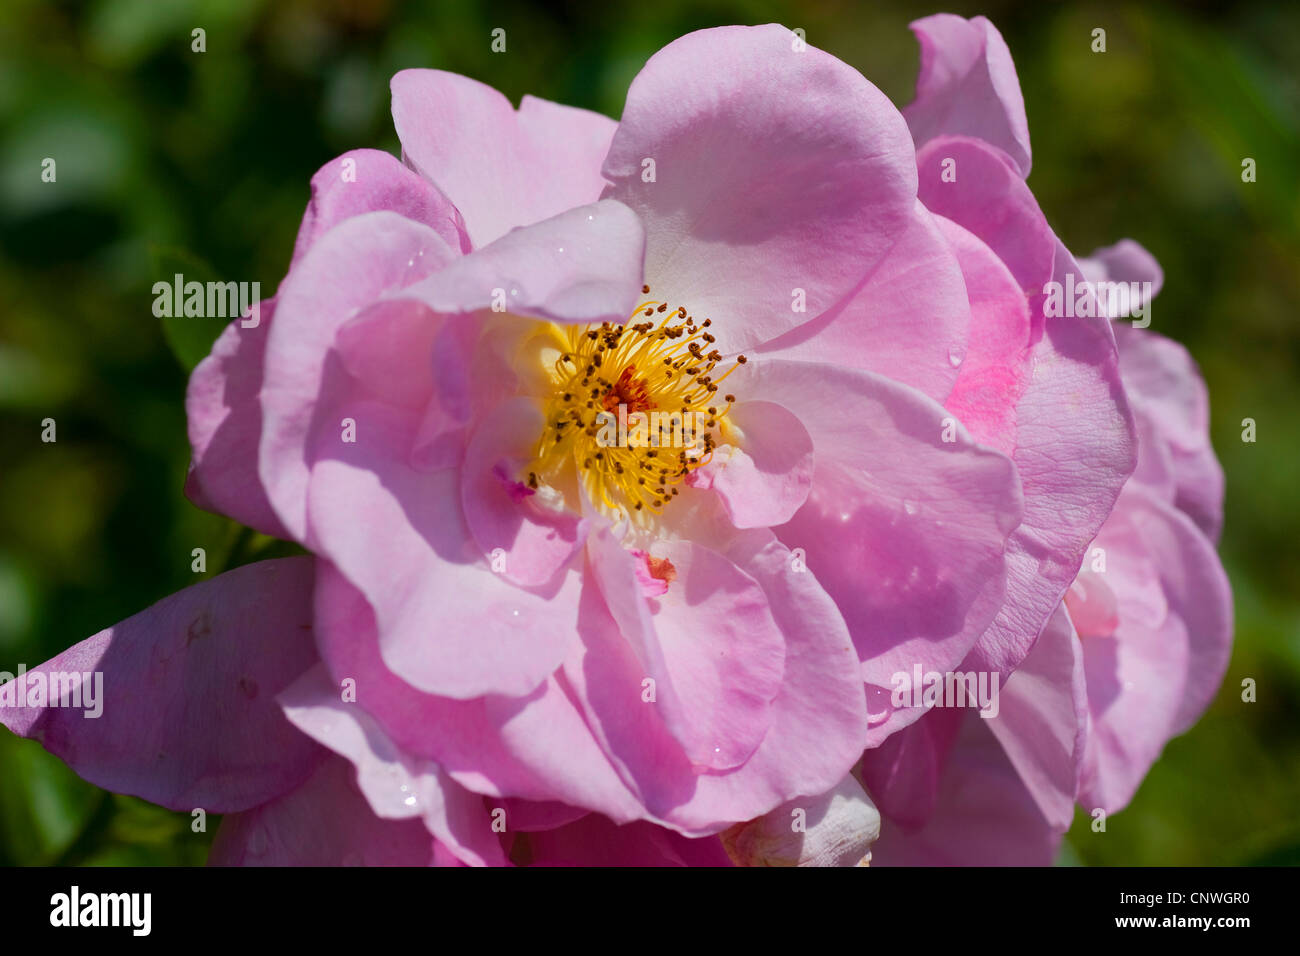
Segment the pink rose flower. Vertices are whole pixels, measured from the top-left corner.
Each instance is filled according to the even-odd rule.
[[[303,546],[311,556],[250,564],[180,592],[46,664],[104,670],[107,704],[99,722],[46,706],[0,712],[9,729],[40,740],[90,781],[171,807],[227,813],[212,856],[217,863],[725,863],[862,862],[881,817],[932,819],[984,792],[989,812],[1011,820],[1042,811],[1013,754],[1038,746],[1032,699],[1015,699],[995,728],[891,701],[892,675],[913,669],[1036,672],[1068,699],[1080,686],[1071,657],[1043,635],[1135,464],[1134,426],[1107,319],[1048,316],[1043,284],[1078,269],[1028,191],[1028,130],[1009,52],[987,21],[940,16],[913,25],[924,46],[917,101],[903,117],[861,74],[777,26],[708,29],[679,39],[651,58],[630,88],[621,122],[526,96],[517,110],[491,88],[443,71],[408,70],[393,77],[393,112],[405,162],[365,149],[343,155],[317,172],[288,274],[255,323],[233,322],[192,377],[186,403],[195,458],[186,491],[196,503]],[[824,822],[804,847],[792,847],[771,823],[794,806]],[[657,413],[698,424],[697,441],[677,440],[671,418],[648,428],[662,443],[637,441],[631,416]]]
[[[1140,427],[1139,464],[1090,549],[1082,569],[1029,657],[1005,687],[1002,714],[984,724],[974,716],[937,711],[870,757],[883,792],[893,794],[895,814],[874,851],[878,862],[916,864],[1047,864],[1054,856],[1075,801],[1087,811],[1117,812],[1126,806],[1168,740],[1193,726],[1222,682],[1231,650],[1232,612],[1230,588],[1209,533],[1221,527],[1223,475],[1208,442],[1208,403],[1203,384],[1187,352],[1171,341],[1121,322],[1116,327],[1124,379]]]
[[[1016,619],[1032,607],[1041,624],[1029,652],[1019,656],[1001,693],[1000,713],[991,719],[940,709],[865,756],[863,774],[884,818],[874,857],[883,864],[1049,864],[1078,802],[1086,808],[1122,809],[1169,738],[1190,728],[1222,681],[1231,645],[1231,594],[1212,545],[1221,524],[1223,477],[1208,440],[1208,404],[1203,383],[1185,352],[1173,343],[1121,321],[1114,326],[1123,392],[1135,420],[1139,454],[1122,494],[1087,548],[1052,551],[1035,584],[1018,577],[1013,562],[1001,621]],[[1014,69],[1004,43],[987,21],[942,15],[913,23],[923,50],[917,102],[906,112],[923,157],[935,150],[956,155],[965,135],[976,137],[985,151],[999,146],[1004,169],[1029,172],[1029,143]],[[1091,300],[1079,314],[1054,315],[1042,293],[1030,302],[1047,335],[1031,348],[1034,378],[1041,374],[1044,343],[1056,338],[1064,355],[1067,329],[1095,328],[1108,316],[1108,298],[1094,295],[1087,282],[1143,283],[1153,297],[1164,278],[1152,256],[1129,239],[1076,263],[1058,240],[1048,237],[1056,252],[1051,269],[1037,272]],[[962,186],[959,180],[928,193],[955,208],[989,192],[988,176]],[[1016,533],[1034,555],[1032,471],[1017,457],[1026,492],[1026,521]],[[1063,389],[1054,412],[1061,426],[1090,409]],[[1043,241],[1025,245],[1033,231],[1019,228],[1005,248],[1046,257]],[[1078,501],[1058,496],[1055,534],[1069,526]],[[1008,222],[1026,205],[1003,201],[994,222]],[[1059,594],[1047,620],[1040,618],[1047,586]],[[969,413],[965,416],[976,437],[996,445]],[[1051,559],[1076,554],[1073,567]],[[921,196],[928,196],[923,161]],[[1071,480],[1061,490],[1087,487]]]

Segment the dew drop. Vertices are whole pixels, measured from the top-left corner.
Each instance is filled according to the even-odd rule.
[[[874,726],[883,722],[889,717],[891,710],[889,692],[879,686],[867,683],[866,687],[867,709],[867,719],[869,726]]]
[[[959,367],[962,363],[964,359],[964,351],[958,347],[954,346],[949,349],[948,358],[951,365],[955,368]]]
[[[918,509],[917,505],[913,502],[904,500],[903,507],[906,513],[910,515],[914,515],[917,513]]]

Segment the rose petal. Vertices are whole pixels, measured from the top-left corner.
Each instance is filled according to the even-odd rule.
[[[360,149],[347,152],[325,164],[311,179],[311,197],[298,232],[290,269],[296,264],[324,233],[346,219],[374,211],[389,210],[430,227],[453,249],[468,253],[470,246],[459,211],[433,185],[410,170],[388,153],[371,149]]]
[[[347,702],[322,665],[317,667],[278,695],[288,719],[303,732],[350,761],[356,768],[358,786],[377,816],[388,819],[422,818],[430,833],[458,858],[469,865],[505,865],[505,858],[482,798],[462,788],[432,761],[409,759],[400,753],[376,722],[362,708]]]
[[[999,712],[987,722],[1038,805],[1050,826],[1065,831],[1073,820],[1074,802],[1083,760],[1087,709],[1082,656],[1079,641],[1063,608],[1057,610],[1029,653],[1012,675],[1001,675],[1005,683],[999,694]]]
[[[225,816],[211,848],[208,865],[220,866],[426,866],[434,862],[434,839],[418,820],[386,820],[375,815],[355,786],[351,767],[346,760],[330,756],[303,785],[284,796],[249,811]]]
[[[326,369],[326,360],[341,326],[384,293],[401,289],[449,262],[455,253],[435,231],[386,210],[346,219],[316,242],[282,283],[277,295],[276,320],[268,337],[262,393],[263,427],[259,447],[258,472],[277,515],[293,538],[309,543],[306,516],[306,491],[309,478],[307,447]]]
[[[258,473],[257,459],[263,425],[263,412],[260,398],[266,342],[276,309],[274,298],[260,302],[257,325],[245,328],[243,318],[231,322],[214,343],[212,352],[197,365],[191,374],[186,394],[186,414],[193,459],[186,481],[185,493],[199,507],[225,515],[273,537],[289,538],[289,533],[272,508]]]
[[[19,680],[0,686],[0,723],[18,735],[36,740],[90,783],[186,813],[198,807],[217,814],[245,810],[293,789],[304,781],[322,758],[322,751],[284,719],[273,697],[317,660],[311,638],[312,558],[298,557],[249,564],[189,587],[69,649],[28,674],[102,673],[101,715],[71,706],[65,692],[56,706],[18,706]]]
[[[438,70],[414,69],[398,72],[391,81],[393,119],[408,164],[447,195],[464,215],[467,231],[477,249],[503,236],[513,228],[537,222],[571,208],[595,201],[605,184],[599,171],[617,124],[605,116],[525,95],[517,113],[503,94],[470,78]]]
[[[440,313],[465,313],[489,309],[561,322],[591,323],[624,321],[639,302],[644,235],[635,214],[618,202],[604,200],[514,231],[403,291],[403,295],[420,299]]]
[[[954,134],[978,137],[1003,150],[1013,161],[1022,178],[1028,176],[1031,166],[1030,140],[1023,99],[1011,54],[999,31],[982,15],[968,20],[951,14],[935,14],[909,24],[921,45],[921,62],[915,101],[903,111],[918,149],[935,136]]]
[[[807,431],[796,417],[782,406],[764,401],[741,401],[727,415],[728,424],[739,429],[743,437],[739,446],[725,446],[717,451],[712,462],[692,474],[694,480],[707,482],[721,497],[736,528],[768,527],[786,523],[807,500],[813,477],[813,445]]]
[[[803,43],[788,29],[772,24],[755,27],[723,27],[687,34],[656,53],[633,81],[603,172],[613,185],[604,194],[628,204],[646,224],[646,277],[654,297],[716,321],[726,350],[746,349],[815,317],[848,293],[884,256],[909,225],[916,187],[912,145],[901,115],[877,89],[844,63]],[[802,291],[806,312],[794,311]]]
[[[808,322],[760,346],[757,351],[766,356],[841,365],[879,373],[920,390],[938,401],[945,401],[957,379],[962,357],[967,355],[970,342],[971,310],[962,268],[936,218],[918,201],[905,233],[845,300]]]

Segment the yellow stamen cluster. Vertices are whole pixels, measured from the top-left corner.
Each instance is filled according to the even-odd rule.
[[[742,355],[716,380],[712,373],[724,357],[716,347],[710,318],[697,323],[685,308],[647,298],[624,323],[566,327],[557,330],[563,344],[552,375],[556,390],[545,408],[546,424],[526,480],[535,489],[541,481],[554,484],[572,461],[591,501],[613,514],[658,513],[679,491],[678,486],[692,471],[708,463],[718,442],[722,421],[736,399],[731,394],[716,398],[720,383],[747,359]],[[607,440],[622,407],[624,416],[659,412],[645,442]],[[700,423],[690,442],[673,441],[682,436],[682,423]]]

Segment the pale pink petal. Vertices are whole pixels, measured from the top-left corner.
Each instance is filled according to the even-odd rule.
[[[87,781],[109,790],[134,795],[175,810],[221,813],[245,810],[300,785],[324,753],[284,719],[273,697],[315,663],[311,608],[313,560],[301,556],[246,565],[190,587],[67,650],[27,675],[90,674],[88,691],[102,681],[101,713],[73,706],[69,688],[61,686],[53,698],[58,706],[18,706],[19,679],[0,687],[0,723],[20,736],[37,740]]]
[[[579,642],[564,665],[563,678],[595,740],[626,786],[646,809],[645,816],[668,819],[676,808],[691,801],[700,779],[668,721],[682,724],[684,708],[667,673],[662,653],[654,639],[642,592],[633,572],[621,570],[621,562],[612,557],[603,575],[607,580],[602,588],[591,583],[583,588],[578,617]],[[601,535],[593,535],[588,546],[599,562],[600,550],[617,551],[617,545],[603,544]],[[752,748],[767,726],[742,740]]]
[[[1107,637],[1113,635],[1119,623],[1118,601],[1103,575],[1085,566],[1067,592],[1063,604],[1068,611],[1068,617],[1078,637],[1086,639],[1094,636]]]
[[[845,300],[800,326],[758,347],[758,353],[771,357],[824,362],[876,372],[912,386],[941,402],[949,396],[963,358],[969,353],[972,301],[968,301],[962,266],[933,215],[918,201],[905,233]]]
[[[1049,825],[985,722],[973,712],[968,712],[942,777],[936,808],[925,825],[917,830],[894,824],[887,816],[882,822],[881,835],[873,847],[872,866],[1050,866],[1060,845],[1061,832]]]
[[[260,302],[257,325],[245,327],[243,323],[251,318],[232,321],[214,343],[212,352],[192,370],[186,394],[186,414],[193,459],[186,480],[185,493],[198,507],[224,514],[267,535],[284,538],[290,535],[274,512],[258,474],[257,456],[263,426],[260,396],[266,343],[276,307],[274,298]]]
[[[1117,597],[1120,619],[1112,636],[1095,635],[1082,641],[1091,722],[1084,780],[1078,797],[1085,807],[1101,807],[1112,813],[1126,805],[1171,736],[1184,732],[1196,721],[1222,683],[1231,648],[1232,606],[1229,584],[1211,544],[1185,515],[1136,486],[1126,488],[1097,542],[1108,554],[1106,581]],[[1163,615],[1144,593],[1151,585],[1143,579],[1148,574],[1156,575],[1155,585],[1165,600],[1167,611]]]
[[[639,302],[644,235],[637,217],[621,203],[607,200],[574,209],[515,231],[461,259],[403,292],[444,313],[463,313],[489,309],[556,321],[577,323],[624,322]]]
[[[1092,282],[1150,283],[1149,293],[1139,296],[1135,308],[1150,301],[1162,289],[1164,276],[1158,262],[1150,252],[1132,239],[1123,239],[1114,245],[1094,250],[1088,257],[1079,259],[1078,263],[1087,279]]]
[[[1079,641],[1064,609],[1058,608],[1031,650],[1011,676],[1003,674],[997,715],[987,719],[990,727],[1051,826],[1064,831],[1071,824],[1084,752],[1087,706],[1083,661]]]
[[[295,539],[309,543],[306,516],[306,492],[309,476],[307,446],[321,394],[327,359],[341,325],[386,293],[399,291],[450,261],[456,254],[434,230],[390,212],[373,212],[347,219],[317,241],[284,280],[277,294],[276,319],[268,338],[261,398],[264,420],[259,447],[258,472],[277,516]]]
[[[922,717],[864,753],[861,766],[862,779],[876,804],[891,824],[915,830],[924,825],[934,813],[950,752],[964,721],[964,710],[953,708],[933,708]]]
[[[434,839],[418,820],[393,820],[376,817],[355,785],[351,766],[343,758],[328,757],[304,784],[286,795],[249,811],[224,816],[210,852],[209,866],[265,866],[286,867],[309,866],[425,866],[434,864]]]
[[[1010,51],[997,29],[982,15],[969,20],[950,14],[936,14],[913,22],[910,26],[921,46],[921,62],[915,101],[903,111],[918,148],[937,135],[954,134],[978,137],[1000,148],[1010,156],[1022,177],[1028,176],[1031,166],[1030,140],[1023,99]]]
[[[428,226],[441,236],[450,248],[467,252],[470,246],[459,211],[434,186],[411,171],[389,153],[371,149],[359,149],[347,152],[325,164],[311,179],[311,198],[305,211],[295,244],[291,269],[324,233],[346,219],[369,212],[389,210]]]
[[[1007,596],[993,623],[962,669],[1010,672],[1018,665],[1074,580],[1086,551],[1136,464],[1133,418],[1123,391],[1109,323],[1105,319],[1043,315],[1041,294],[1031,301],[1031,314],[1037,315],[1043,332],[1032,353],[1032,373],[1017,406],[1014,460],[1024,489],[1024,521],[1009,539]],[[1062,245],[1057,244],[1056,282],[1078,267]]]
[[[525,698],[490,696],[461,701],[422,693],[390,672],[382,660],[372,611],[361,594],[325,562],[320,562],[316,592],[316,630],[318,646],[336,684],[348,679],[355,681],[358,701],[404,753],[437,761],[459,784],[484,795],[517,797],[535,801],[552,801],[595,810],[622,822],[645,814],[621,781],[559,681],[552,678]]]
[[[1008,269],[986,244],[956,223],[937,216],[940,229],[959,261],[970,304],[971,324],[970,347],[955,358],[960,368],[955,383],[944,405],[958,416],[976,440],[1013,457],[1017,440],[1017,407],[1032,375],[1030,348],[1031,324],[1027,299]]]
[[[435,762],[403,755],[373,718],[354,702],[346,702],[342,690],[333,683],[324,667],[319,665],[280,694],[278,698],[289,720],[303,732],[351,762],[356,767],[357,783],[376,815],[386,819],[420,818],[441,844],[468,865],[505,865],[505,857],[482,797],[456,784]]]
[[[717,323],[722,349],[735,351],[766,341],[830,308],[857,285],[907,229],[917,191],[912,145],[903,119],[887,98],[851,67],[801,41],[791,30],[771,24],[753,27],[730,26],[698,31],[676,40],[654,55],[633,82],[603,172],[613,185],[604,194],[627,203],[646,223],[646,279],[655,298]],[[807,311],[795,312],[801,290]]]
[[[473,79],[439,70],[413,69],[398,72],[391,80],[393,117],[406,162],[449,197],[464,216],[466,228],[475,248],[484,246],[518,226],[524,226],[598,199],[605,184],[600,169],[616,126],[613,120],[595,113],[525,95],[517,112],[503,94]]]
[[[1043,284],[1052,277],[1056,240],[1033,195],[1009,157],[998,148],[980,140],[958,136],[941,136],[926,143],[917,153],[920,198],[930,210],[956,222],[983,240],[1007,266],[1024,292],[1031,294],[1043,292]],[[950,159],[955,181],[945,177],[945,164]]]
[[[659,543],[652,554],[672,561],[677,577],[660,598],[645,598],[636,576],[637,560],[604,530],[589,537],[587,576],[598,585],[605,607],[585,593],[579,623],[582,651],[575,645],[564,671],[584,702],[594,730],[605,739],[608,751],[644,789],[656,787],[660,771],[649,757],[663,745],[663,731],[678,743],[682,757],[699,772],[729,770],[747,761],[770,725],[772,705],[782,683],[784,643],[761,586],[722,555],[690,541]],[[642,745],[633,728],[652,724],[646,735],[656,743]],[[643,680],[653,681],[654,701],[645,702]],[[659,801],[649,798],[646,805],[656,810]],[[662,721],[662,733],[652,727]]]
[[[1224,474],[1209,440],[1209,402],[1206,387],[1194,360],[1182,346],[1162,336],[1118,322],[1114,328],[1119,354],[1120,373],[1137,415],[1150,422],[1151,444],[1167,453],[1175,489],[1175,502],[1213,540],[1217,540],[1223,523]],[[1139,460],[1151,457],[1147,447],[1139,447]]]
[[[788,546],[806,549],[807,565],[843,612],[863,664],[863,679],[889,693],[892,675],[922,662],[927,670],[952,670],[991,621],[1003,594],[1005,538],[1019,522],[1021,503],[1016,471],[1007,457],[976,445],[947,411],[918,392],[874,374],[812,363],[760,359],[746,365],[746,378],[756,393],[795,412],[813,438],[816,467],[813,491],[803,509],[777,533]],[[871,732],[874,743],[920,714],[887,710]]]
[[[761,400],[738,402],[727,415],[728,426],[739,429],[742,436],[738,444],[720,447],[709,464],[692,473],[692,484],[712,487],[721,497],[736,528],[768,527],[786,523],[807,500],[813,477],[813,445],[807,431],[796,417],[782,406]]]
[[[461,498],[468,527],[483,554],[488,555],[494,571],[522,586],[544,585],[563,570],[582,546],[586,533],[586,523],[573,513],[539,501],[536,492],[528,486],[522,470],[533,456],[538,438],[544,431],[545,417],[534,401],[527,398],[515,398],[502,403],[477,425],[466,450],[461,481]]]
[[[766,531],[750,531],[733,540],[725,555],[763,586],[770,607],[785,637],[785,670],[781,692],[774,704],[769,730],[754,755],[735,772],[702,775],[691,803],[675,812],[672,820],[700,829],[709,821],[752,819],[805,792],[821,793],[835,788],[861,754],[866,736],[866,708],[853,645],[840,612],[810,572],[801,571],[791,552]]]
[[[586,707],[594,728],[649,808],[661,820],[690,834],[713,833],[735,822],[759,816],[806,790],[820,793],[837,785],[860,755],[865,737],[865,703],[853,648],[839,612],[810,573],[798,573],[795,558],[766,531],[744,532],[729,545],[726,556],[760,584],[785,641],[784,677],[760,745],[744,764],[728,771],[695,773],[654,709],[663,698],[647,701],[644,669],[626,642],[620,648],[608,619],[609,609],[593,595],[583,603],[587,653],[581,661],[565,667],[567,678]]]
[[[390,404],[423,412],[435,395],[432,370],[434,345],[443,321],[421,303],[407,299],[379,301],[367,307],[337,330],[335,349],[345,370],[370,395]]]
[[[273,510],[258,475],[258,452],[263,426],[261,397],[266,346],[275,310],[275,298],[262,301],[256,326],[245,327],[246,318],[231,323],[192,374],[185,402],[194,461],[186,483],[186,493],[198,506],[223,513],[266,534],[286,538],[291,536]],[[300,228],[293,259],[294,267],[324,233],[346,219],[385,208],[431,227],[452,250],[465,245],[456,223],[457,211],[429,185],[386,153],[359,149],[330,161],[312,179],[312,196]],[[390,349],[387,355],[374,354],[375,362],[403,356],[407,369],[418,360],[418,348],[391,349],[396,336],[377,343],[377,350]]]
[[[410,447],[413,429],[386,442],[383,436],[385,407],[358,406],[354,412],[359,433],[375,437],[349,445],[322,435],[310,479],[309,514],[319,554],[326,557],[360,590],[375,609],[384,661],[406,681],[425,691],[463,700],[490,693],[517,695],[530,693],[557,668],[572,640],[578,588],[576,573],[557,574],[544,591],[520,588],[492,570],[489,558],[474,541],[462,513],[460,477],[455,469],[419,472],[408,466],[404,449]]]

